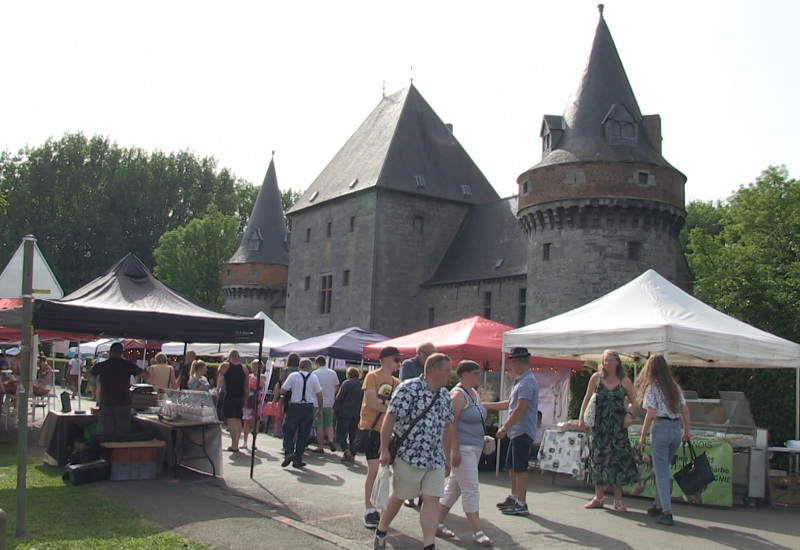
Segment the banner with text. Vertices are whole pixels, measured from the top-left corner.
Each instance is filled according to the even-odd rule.
[[[692,439],[696,454],[707,453],[709,462],[716,479],[702,491],[695,495],[686,496],[671,476],[691,461],[688,446],[681,445],[678,449],[675,464],[671,466],[670,473],[671,496],[688,502],[732,507],[733,483],[733,452],[730,443],[725,440]],[[623,491],[627,494],[638,496],[655,497],[655,474],[652,467],[651,451],[648,437],[648,443],[641,451],[636,453],[639,470],[639,479],[637,483],[623,487]],[[639,436],[630,436],[631,445],[635,446],[639,440]]]

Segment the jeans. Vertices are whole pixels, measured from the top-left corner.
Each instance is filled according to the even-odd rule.
[[[655,504],[660,506],[665,513],[671,511],[670,464],[677,451],[682,439],[682,428],[680,422],[655,418],[651,432],[651,444],[652,458],[656,481]]]
[[[314,407],[311,403],[305,404],[292,404],[287,413],[282,426],[283,432],[283,445],[286,456],[293,455],[295,464],[301,462],[303,453],[309,438],[314,418]]]
[[[122,435],[131,433],[131,412],[132,410],[130,405],[111,407],[101,405],[98,417],[98,422],[97,435]]]
[[[355,439],[358,428],[359,418],[357,417],[338,417],[336,423],[335,440],[340,449],[345,450],[349,450],[351,454],[355,454]]]

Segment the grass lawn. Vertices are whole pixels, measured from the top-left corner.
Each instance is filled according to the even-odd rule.
[[[192,542],[172,534],[147,521],[137,512],[110,501],[99,499],[89,486],[73,486],[62,481],[62,469],[28,461],[27,468],[27,497],[25,529],[25,537],[15,538],[16,521],[17,446],[15,441],[3,437],[0,441],[0,507],[7,513],[7,549],[26,549],[47,550],[51,549],[114,550],[208,549],[208,545]]]

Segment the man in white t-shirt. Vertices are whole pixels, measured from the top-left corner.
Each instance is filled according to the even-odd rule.
[[[79,391],[81,380],[81,368],[83,363],[77,354],[68,363],[68,384],[72,392],[72,398],[76,398],[77,391]]]
[[[334,440],[333,417],[333,406],[339,387],[339,379],[337,373],[326,366],[326,360],[324,356],[318,355],[315,360],[317,368],[312,373],[313,376],[317,377],[322,388],[323,399],[322,412],[322,417],[315,418],[314,425],[316,429],[317,448],[312,451],[316,453],[324,453],[324,439],[327,435],[331,451],[335,453],[336,449]]]

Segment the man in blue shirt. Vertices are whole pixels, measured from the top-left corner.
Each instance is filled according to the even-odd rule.
[[[508,409],[509,415],[502,427],[497,432],[498,440],[507,436],[510,440],[506,460],[506,466],[509,470],[511,493],[503,502],[496,504],[503,514],[525,516],[529,514],[526,498],[529,479],[528,468],[531,446],[536,437],[538,408],[538,383],[531,370],[529,362],[530,354],[526,348],[513,348],[507,359],[507,363],[517,377],[512,388],[509,401],[498,403],[498,409]]]

